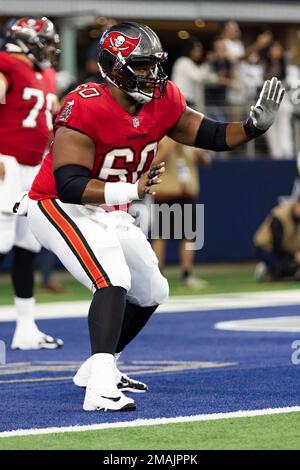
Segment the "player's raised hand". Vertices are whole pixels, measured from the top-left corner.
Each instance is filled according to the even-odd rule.
[[[276,115],[279,110],[280,104],[283,98],[285,91],[280,81],[275,77],[270,80],[266,80],[264,84],[258,100],[255,106],[251,106],[250,117],[253,121],[253,125],[260,131],[266,131],[273,123],[275,119]]]
[[[151,188],[153,185],[162,183],[160,178],[165,171],[165,162],[162,162],[157,165],[153,166],[149,171],[142,175],[138,182],[138,194],[140,199],[145,198],[143,197],[147,194],[155,195],[155,192],[152,191]]]

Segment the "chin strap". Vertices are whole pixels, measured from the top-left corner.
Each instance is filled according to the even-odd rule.
[[[98,67],[100,71],[102,77],[115,86],[130,96],[135,100],[140,103],[143,104],[149,103],[153,98],[152,96],[148,96],[144,94],[141,94],[137,92],[129,92],[118,86],[118,84],[111,79],[103,70],[99,63],[98,62]]]
[[[137,92],[127,92],[126,90],[126,93],[134,99],[141,104],[145,104],[150,102],[153,99],[152,96],[148,96],[143,94],[141,94]]]

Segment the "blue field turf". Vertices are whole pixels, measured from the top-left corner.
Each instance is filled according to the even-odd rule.
[[[165,314],[155,315],[143,332],[128,348],[121,358],[125,365],[134,360],[155,361],[169,360],[180,361],[204,361],[237,362],[234,366],[191,371],[158,373],[140,376],[149,386],[149,393],[141,395],[134,395],[138,409],[132,413],[99,413],[82,411],[84,390],[74,387],[71,380],[11,383],[1,383],[0,420],[0,431],[35,428],[77,425],[151,418],[180,416],[300,405],[300,367],[291,364],[292,342],[300,338],[300,333],[249,333],[214,330],[213,325],[219,321],[293,315],[299,315],[300,306],[235,310]],[[56,361],[82,361],[87,357],[89,349],[86,318],[49,320],[38,322],[41,329],[64,339],[66,345],[61,350],[28,352],[8,351],[7,362]],[[72,376],[72,371],[52,372],[45,371],[33,373],[16,375],[0,375],[0,381],[26,378]],[[0,323],[0,337],[9,343],[14,327],[14,323]]]

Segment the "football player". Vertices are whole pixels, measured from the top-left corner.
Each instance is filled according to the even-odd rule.
[[[28,219],[30,227],[41,244],[55,253],[73,276],[94,293],[88,316],[91,350],[91,356],[77,372],[74,382],[86,387],[83,410],[135,410],[135,402],[122,391],[146,391],[146,385],[135,383],[120,373],[116,365],[116,357],[139,332],[159,305],[168,298],[168,283],[159,270],[156,257],[148,241],[140,229],[133,225],[133,219],[126,211],[131,202],[152,192],[152,185],[159,184],[164,170],[164,162],[151,168],[159,140],[166,135],[182,144],[219,151],[233,148],[265,132],[273,122],[284,93],[281,83],[275,78],[265,83],[259,99],[246,122],[221,123],[212,120],[186,106],[185,100],[179,89],[168,79],[163,70],[162,63],[167,57],[156,34],[147,26],[135,23],[120,23],[108,29],[101,38],[99,52],[99,68],[107,83],[101,85],[90,83],[82,85],[69,94],[55,124],[55,138],[29,193]]]
[[[12,342],[12,349],[38,349],[43,348],[54,349],[62,346],[62,341],[47,335],[39,330],[33,318],[34,304],[33,290],[34,284],[33,262],[35,254],[40,250],[40,245],[30,231],[25,217],[16,217],[12,212],[17,192],[28,191],[38,170],[52,131],[52,115],[56,102],[55,72],[52,65],[57,53],[57,46],[59,39],[52,22],[46,18],[39,19],[23,18],[9,24],[6,50],[0,53],[0,221],[0,262],[6,255],[13,248],[12,276],[17,314],[17,323]]]

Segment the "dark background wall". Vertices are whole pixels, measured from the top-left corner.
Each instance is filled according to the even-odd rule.
[[[278,205],[278,197],[291,195],[297,175],[295,161],[272,161],[268,160],[252,161],[246,161],[240,158],[227,161],[215,161],[210,168],[201,171],[201,191],[199,202],[205,204],[205,239],[204,248],[197,253],[196,257],[197,261],[225,261],[248,260],[253,259],[252,238],[254,232],[273,206]],[[170,241],[168,249],[168,262],[178,262],[177,241]]]
[[[278,199],[283,196],[290,197],[297,179],[296,161],[274,161],[270,160],[248,161],[241,158],[226,161],[218,160],[214,161],[211,167],[200,172],[201,183],[201,193],[198,201],[205,205],[205,240],[203,249],[196,253],[196,260],[200,262],[253,260],[252,237],[256,229],[266,216],[272,207],[278,204]],[[178,263],[178,240],[168,242],[167,259],[169,263]],[[0,268],[7,271],[11,261],[10,254]]]

